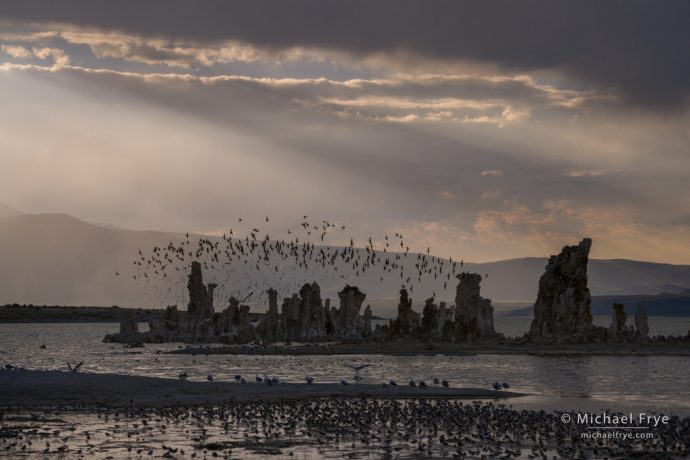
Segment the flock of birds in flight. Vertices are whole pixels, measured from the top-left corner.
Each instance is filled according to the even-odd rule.
[[[164,246],[154,246],[149,253],[139,249],[138,254],[132,262],[134,269],[131,275],[133,280],[144,287],[151,301],[176,304],[186,298],[186,275],[190,261],[197,261],[202,265],[206,279],[216,282],[218,291],[226,300],[233,296],[243,302],[255,300],[272,287],[285,296],[295,292],[305,283],[317,279],[320,284],[339,290],[345,283],[366,277],[381,283],[395,277],[401,287],[412,293],[423,280],[430,281],[435,298],[437,289],[442,292],[452,286],[451,278],[463,268],[464,262],[432,256],[428,246],[425,253],[412,253],[401,232],[386,236],[376,245],[370,236],[363,247],[356,245],[354,238],[343,234],[347,227],[326,221],[310,222],[308,215],[304,215],[297,230],[287,229],[288,238],[274,239],[255,225],[241,237],[231,229],[220,237],[187,234],[183,237]],[[328,245],[327,237],[337,230],[340,242],[350,241],[342,245]],[[240,217],[237,225],[247,226]],[[114,273],[120,277],[120,269]],[[265,222],[271,222],[267,216]]]

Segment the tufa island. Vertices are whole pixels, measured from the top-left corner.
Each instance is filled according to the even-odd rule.
[[[591,310],[591,295],[588,287],[587,264],[592,241],[587,237],[577,245],[565,246],[559,254],[551,256],[539,281],[538,295],[534,305],[534,316],[528,333],[518,339],[507,339],[494,330],[494,311],[490,300],[481,296],[481,275],[467,272],[459,274],[454,304],[450,306],[445,302],[436,303],[434,298],[427,299],[421,313],[414,311],[407,290],[401,288],[397,317],[372,329],[372,311],[368,305],[361,311],[366,295],[356,287],[347,285],[338,293],[338,307],[331,305],[330,299],[323,299],[317,282],[304,284],[298,292],[284,299],[279,309],[278,292],[268,289],[268,311],[254,324],[251,319],[250,308],[232,296],[226,308],[217,313],[214,305],[214,283],[204,284],[201,263],[192,262],[188,282],[189,302],[186,311],[179,311],[176,306],[168,307],[163,318],[149,321],[149,331],[141,332],[131,312],[124,312],[118,333],[107,335],[103,341],[133,345],[169,342],[242,344],[285,342],[394,343],[408,341],[451,343],[509,342],[518,344],[583,343],[647,343],[651,341],[647,317],[643,305],[639,305],[632,324],[628,324],[623,305],[614,303],[610,328],[593,325]],[[687,341],[689,337],[679,337],[680,341]]]

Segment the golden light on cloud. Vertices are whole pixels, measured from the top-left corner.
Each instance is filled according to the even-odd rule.
[[[624,208],[628,199],[636,204],[611,225],[611,229],[626,221],[638,236],[653,242],[660,233],[673,234],[690,213],[687,183],[687,111],[673,117],[627,109],[625,88],[580,79],[559,68],[526,68],[462,56],[452,59],[417,49],[361,50],[306,40],[289,43],[220,34],[211,40],[204,36],[153,34],[138,29],[40,22],[0,34],[0,63],[4,108],[0,133],[9,163],[26,166],[19,157],[29,155],[19,134],[46,117],[88,125],[48,135],[41,149],[52,152],[69,158],[78,143],[87,140],[94,152],[108,151],[122,136],[149,148],[159,137],[180,139],[188,153],[169,145],[171,159],[203,150],[210,164],[225,164],[226,158],[245,158],[235,145],[220,141],[230,132],[244,139],[261,139],[261,148],[242,145],[281,170],[290,169],[305,190],[287,186],[280,194],[292,203],[306,200],[328,210],[346,207],[349,188],[366,197],[361,220],[374,222],[435,222],[425,230],[444,237],[475,252],[477,258],[498,259],[511,248],[491,244],[520,237],[533,243],[520,247],[524,252],[544,253],[557,241],[563,242],[590,230],[606,241],[596,247],[613,246],[602,228],[583,225],[585,209],[605,204],[608,211]],[[105,117],[114,107],[151,108],[161,122],[147,132],[145,118],[134,125],[116,120],[106,129],[90,125],[91,118]],[[139,228],[176,227],[181,218],[165,213],[122,212],[123,224]],[[211,211],[186,217],[195,220],[194,228],[224,228]],[[20,192],[4,189],[11,205],[30,208],[37,199],[24,203]],[[221,202],[238,203],[237,189],[213,193]],[[291,166],[297,163],[320,169],[324,177],[315,177]],[[21,131],[12,120],[19,113],[31,113]],[[614,218],[602,211],[591,217],[606,223]],[[576,215],[550,203],[569,203]],[[569,231],[556,225],[559,218],[573,225]],[[64,197],[64,202],[83,203],[84,197]],[[63,170],[53,181],[71,182]],[[147,196],[157,197],[158,191],[141,186]],[[185,171],[170,172],[195,182]],[[108,221],[107,216],[95,215],[91,220]],[[87,106],[94,116],[79,115]],[[259,200],[262,206],[272,206],[270,200]],[[153,215],[147,224],[137,221]],[[232,165],[241,171],[243,161]],[[659,222],[658,233],[650,222]],[[76,215],[83,205],[74,205]],[[454,240],[453,232],[464,236]]]

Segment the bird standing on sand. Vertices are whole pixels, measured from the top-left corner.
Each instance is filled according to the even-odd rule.
[[[498,391],[499,390],[503,387],[502,386],[498,381],[495,381],[492,385],[493,388]]]
[[[188,378],[188,374],[185,370],[185,372],[183,372],[178,375],[178,379],[181,380],[186,380]]]
[[[306,383],[309,385],[313,385],[314,381],[314,379],[311,375],[307,375],[305,378]]]

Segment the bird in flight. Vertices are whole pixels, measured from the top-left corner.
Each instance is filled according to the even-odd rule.
[[[76,366],[72,367],[71,363],[68,360],[67,363],[67,367],[70,372],[76,373],[78,372],[80,368],[84,363],[83,361],[77,364]]]
[[[352,369],[357,372],[361,371],[361,370],[371,366],[371,364],[365,364],[357,366],[353,365],[346,364],[345,366]]]

